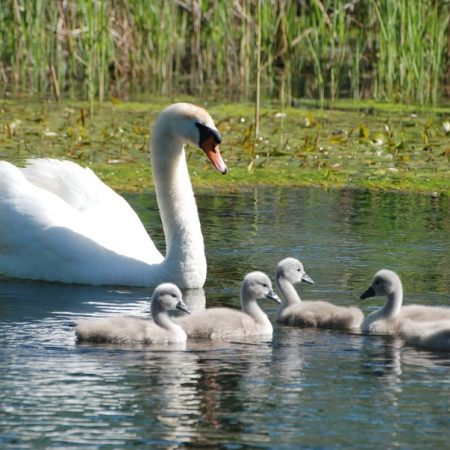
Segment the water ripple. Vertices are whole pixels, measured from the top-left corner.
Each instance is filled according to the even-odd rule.
[[[74,327],[83,318],[128,314],[148,318],[151,289],[122,289],[2,280],[0,284],[0,446],[9,449],[58,448],[261,448],[274,449],[309,448],[447,448],[450,404],[450,360],[448,355],[434,354],[405,346],[397,339],[315,330],[305,330],[275,326],[273,339],[250,339],[224,343],[190,342],[183,346],[157,346],[76,345]],[[246,270],[261,269],[273,276],[277,260],[288,255],[300,256],[317,286],[299,286],[304,298],[324,298],[340,304],[359,304],[366,313],[380,305],[378,299],[361,304],[358,299],[375,270],[384,265],[403,271],[409,301],[448,304],[450,209],[443,199],[439,212],[430,217],[426,198],[343,193],[293,189],[285,191],[267,190],[223,197],[209,194],[198,197],[208,257],[209,273],[205,289],[183,293],[195,309],[218,304],[239,307],[239,285]],[[263,304],[271,319],[275,320],[276,306]],[[386,207],[395,209],[397,218],[385,212]]]

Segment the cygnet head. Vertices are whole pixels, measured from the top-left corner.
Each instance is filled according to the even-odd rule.
[[[185,312],[189,314],[191,313],[189,309],[182,299],[182,294],[179,288],[175,284],[169,283],[163,283],[156,287],[152,296],[151,311],[153,316],[162,311],[174,310],[177,309]]]
[[[364,299],[371,297],[380,296],[387,296],[391,295],[396,291],[402,288],[401,280],[398,275],[394,272],[386,269],[382,269],[376,273],[374,277],[371,285],[359,298]]]
[[[280,261],[277,266],[276,277],[278,281],[283,278],[293,284],[304,282],[310,284],[314,284],[314,282],[305,271],[302,263],[298,260],[292,257],[288,257]]]
[[[281,303],[281,301],[277,294],[272,290],[272,284],[270,279],[265,273],[258,271],[247,273],[247,275],[244,278],[241,288],[241,306],[243,300],[256,300],[266,298],[273,300],[278,303]]]
[[[175,103],[166,108],[159,116],[155,125],[155,130],[159,129],[164,133],[168,133],[185,144],[190,144],[195,146],[201,148],[217,170],[223,174],[227,173],[227,167],[221,156],[219,148],[222,138],[214,123],[213,119],[205,109],[189,103]],[[161,139],[161,136],[154,136],[155,139]]]

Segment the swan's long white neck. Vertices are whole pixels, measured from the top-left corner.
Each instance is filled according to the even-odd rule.
[[[192,186],[187,167],[183,143],[166,128],[163,122],[158,121],[152,140],[152,150],[151,154],[153,175],[156,189],[156,194],[166,241],[166,256],[163,263],[168,273],[186,273],[185,279],[173,280],[183,285],[193,285],[193,280],[197,279],[196,285],[203,285],[206,278],[206,261],[202,233]]]
[[[282,302],[282,307],[284,308],[301,302],[301,299],[293,284],[285,278],[280,276],[276,280],[277,286],[281,294]]]

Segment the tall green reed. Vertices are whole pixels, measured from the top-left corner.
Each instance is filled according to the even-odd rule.
[[[378,38],[379,55],[377,63],[377,82],[375,86],[375,97],[385,100],[397,99],[404,102],[433,103],[437,102],[446,68],[444,58],[447,51],[446,46],[446,37],[449,30],[449,23],[450,15],[448,2],[417,0],[413,2],[406,0],[398,0],[391,2],[384,0],[371,0],[376,13],[380,32]]]
[[[258,29],[258,0],[237,0],[230,2],[219,0],[150,1],[134,0],[4,0],[0,5],[0,27],[1,47],[0,88],[3,92],[48,94],[82,96],[93,102],[107,97],[138,93],[170,95],[174,93],[211,94],[227,97],[255,100],[256,80],[259,73],[261,95],[279,99],[283,106],[301,97],[318,99],[322,103],[344,97],[434,104],[445,99],[446,74],[449,69],[449,26],[450,16],[448,0],[313,0],[306,2],[283,0],[261,0],[261,49],[256,53]],[[257,66],[258,54],[261,59],[260,71]]]

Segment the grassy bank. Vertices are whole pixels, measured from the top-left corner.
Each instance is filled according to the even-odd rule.
[[[256,184],[399,190],[399,191],[450,194],[450,108],[421,109],[361,102],[351,104],[347,101],[335,104],[335,109],[315,109],[308,107],[286,108],[282,111],[270,103],[264,103],[261,112],[260,139],[254,143],[254,106],[246,103],[214,104],[207,106],[224,137],[222,152],[230,168],[229,175],[223,176],[216,173],[200,151],[194,148],[186,149],[193,183],[199,187],[219,187],[223,189],[238,189]],[[154,100],[150,103],[108,102],[96,106],[94,115],[90,115],[87,102],[67,102],[58,105],[53,102],[35,102],[28,100],[5,100],[0,102],[0,158],[19,163],[30,157],[54,157],[70,159],[93,168],[110,186],[122,191],[144,190],[152,187],[148,153],[148,144],[151,126],[159,111],[168,104],[167,99]]]
[[[309,1],[253,0],[221,1],[217,0],[157,1],[81,0],[77,1],[5,0],[0,3],[1,66],[0,71],[0,90],[14,94],[24,93],[65,98],[85,98],[93,101],[143,92],[167,95],[186,93],[201,95],[214,92],[228,98],[252,100],[255,94],[255,80],[260,72],[262,94],[288,105],[296,98],[313,98],[322,101],[346,98],[425,104],[434,104],[448,100],[450,93],[450,50],[448,37],[450,16],[448,0],[313,0]],[[260,47],[256,44],[259,30],[261,38]]]

